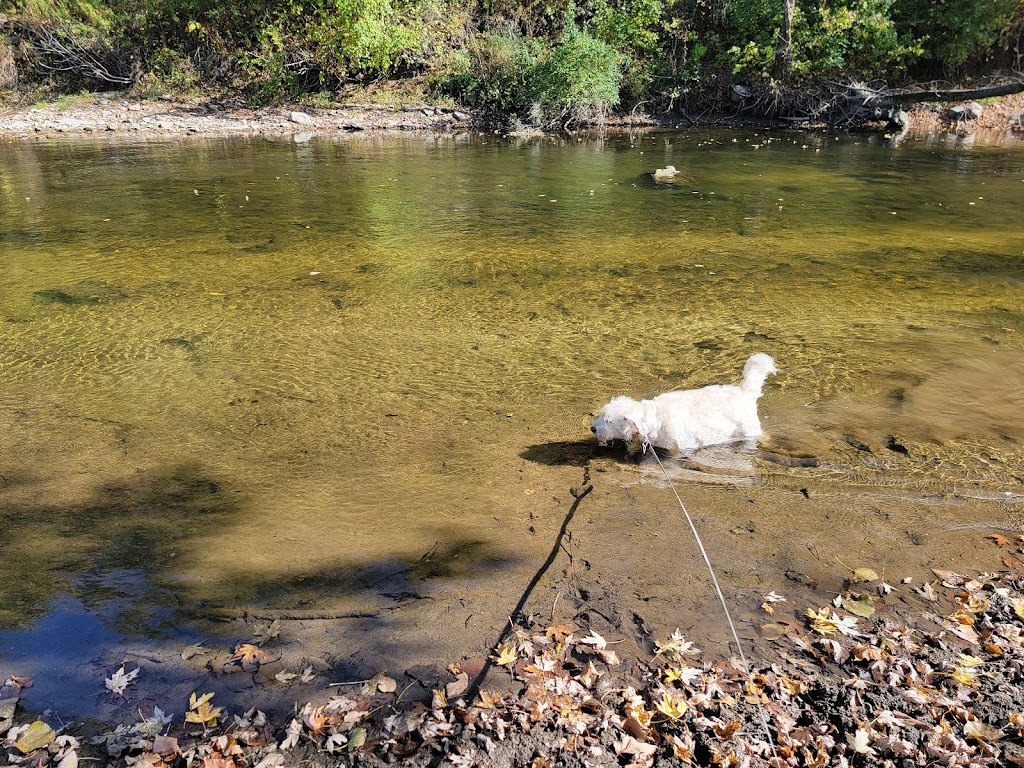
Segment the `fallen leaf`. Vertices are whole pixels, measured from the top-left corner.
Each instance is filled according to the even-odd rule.
[[[56,735],[52,728],[44,722],[37,720],[28,725],[17,737],[14,742],[14,746],[25,755],[48,745],[55,740]]]
[[[926,582],[920,588],[915,591],[927,600],[933,602],[938,601],[938,595],[930,583]]]
[[[672,720],[676,720],[682,717],[688,711],[688,705],[684,699],[673,697],[670,693],[666,691],[656,706],[657,710]]]
[[[996,533],[992,533],[984,537],[992,540],[996,545],[1001,547],[1006,546],[1011,546],[1012,542],[1008,539],[1000,534]]]
[[[382,693],[390,693],[395,691],[397,687],[397,682],[392,678],[381,671],[371,678],[366,685],[369,693],[381,692]]]
[[[495,650],[495,652],[490,657],[494,662],[500,666],[509,666],[515,663],[518,659],[518,653],[514,645],[510,643],[500,643]]]
[[[549,640],[560,643],[565,641],[576,630],[571,624],[562,624],[549,627],[545,630],[545,637]]]
[[[176,738],[163,735],[155,735],[152,750],[155,753],[163,757],[181,754],[181,750],[179,746]]]
[[[490,693],[483,689],[480,689],[479,692],[477,704],[481,709],[489,709],[493,708],[503,700],[502,694],[498,693]]]
[[[870,736],[869,732],[863,729],[858,729],[854,734],[847,734],[846,737],[848,743],[855,753],[866,755],[874,755],[876,751],[869,746],[870,740]]]
[[[595,631],[591,631],[591,634],[585,637],[579,639],[578,643],[592,646],[598,650],[604,650],[607,645],[607,641]]]
[[[360,727],[353,730],[349,736],[347,747],[348,751],[352,752],[361,747],[365,743],[367,736],[367,729]]]
[[[859,644],[851,647],[850,652],[853,657],[859,660],[877,661],[883,658],[885,654],[880,648],[873,646]]]
[[[243,643],[238,645],[233,654],[229,659],[229,663],[239,664],[245,671],[256,671],[265,660],[267,656],[266,652],[256,645],[249,643]]]
[[[656,745],[638,741],[634,737],[624,734],[621,739],[615,741],[613,745],[617,755],[653,755],[657,750]]]
[[[865,618],[871,617],[875,612],[872,598],[868,595],[862,595],[859,599],[845,598],[842,601],[843,608],[853,614]]]
[[[140,670],[137,668],[127,673],[123,664],[118,671],[105,680],[105,687],[116,695],[123,696],[126,689],[138,676]]]
[[[957,653],[957,663],[959,666],[971,668],[979,666],[985,663],[982,658],[963,653]]]
[[[692,641],[686,641],[679,629],[676,629],[665,643],[655,642],[656,654],[660,656],[664,656],[670,660],[680,660],[686,656],[695,656],[700,654],[700,649],[696,648]]]
[[[455,698],[461,695],[468,689],[469,683],[469,675],[463,672],[458,675],[456,679],[445,686],[445,694],[450,699]]]
[[[964,726],[964,734],[966,738],[972,738],[979,741],[987,742],[996,741],[1004,737],[1005,733],[997,728],[975,719],[968,719]]]
[[[869,568],[857,568],[853,570],[853,577],[852,581],[857,582],[870,582],[879,580],[879,575],[873,570]]]
[[[213,707],[210,702],[214,695],[214,692],[207,693],[198,698],[195,692],[190,695],[189,710],[185,715],[185,722],[200,724],[206,727],[212,727],[216,725],[223,709],[219,707]]]
[[[786,635],[787,629],[785,625],[777,623],[768,623],[770,624],[760,625],[759,628],[761,634],[766,640],[775,641],[780,639]]]

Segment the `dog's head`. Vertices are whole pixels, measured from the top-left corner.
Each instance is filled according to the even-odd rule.
[[[648,431],[645,423],[644,410],[640,402],[625,396],[620,396],[614,398],[602,408],[592,424],[591,430],[598,438],[600,442],[605,443],[618,439],[637,449],[646,441]]]

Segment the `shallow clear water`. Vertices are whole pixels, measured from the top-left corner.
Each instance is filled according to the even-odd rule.
[[[760,404],[772,451],[821,459],[818,476],[834,482],[986,497],[1021,493],[1024,457],[1024,148],[919,140],[893,147],[883,139],[794,133],[692,132],[515,142],[494,137],[316,140],[301,144],[238,140],[124,144],[76,142],[0,144],[0,551],[0,629],[24,629],[61,594],[98,594],[82,585],[99,573],[142,573],[145,586],[130,591],[138,607],[111,618],[119,633],[156,632],[152,607],[237,606],[258,598],[307,607],[359,605],[409,589],[409,580],[440,579],[453,590],[498,572],[530,573],[550,542],[509,541],[507,516],[531,515],[552,497],[528,474],[558,446],[588,439],[589,415],[613,394],[649,395],[681,386],[735,380],[748,354],[768,351],[782,369]],[[648,173],[670,163],[682,172],[675,184],[654,184]],[[769,487],[788,478],[767,464],[760,481]]]

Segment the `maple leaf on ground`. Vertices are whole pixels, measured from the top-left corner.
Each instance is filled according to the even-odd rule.
[[[494,653],[489,658],[500,666],[509,666],[515,663],[519,657],[516,649],[514,645],[507,643],[502,643],[497,646]]]
[[[865,755],[874,755],[876,751],[869,746],[870,739],[870,735],[868,731],[863,729],[858,729],[854,734],[847,734],[846,737],[848,743],[855,753]]]
[[[850,617],[843,618],[834,612],[830,613],[827,607],[815,612],[810,609],[806,610],[805,615],[810,619],[811,629],[825,636],[831,636],[837,633],[852,637],[863,634],[856,629],[857,619]]]
[[[1005,546],[1011,546],[1011,541],[1002,535],[997,533],[986,535],[985,538],[990,539],[998,546],[1002,547]]]
[[[118,671],[105,680],[105,687],[116,695],[124,696],[124,692],[128,686],[133,683],[139,674],[139,667],[127,673],[123,664]]]
[[[280,743],[279,748],[282,751],[290,749],[296,745],[302,732],[302,723],[297,719],[293,719],[286,730],[286,738]]]
[[[578,643],[592,646],[599,650],[605,649],[607,645],[607,641],[595,631],[592,630],[590,635],[579,639]]]
[[[489,709],[493,708],[503,700],[503,695],[500,693],[490,693],[481,688],[478,695],[478,700],[476,705],[482,709]]]
[[[660,656],[664,656],[670,660],[680,660],[685,656],[695,656],[700,654],[700,649],[696,648],[692,641],[686,641],[680,631],[677,628],[672,634],[668,640],[663,643],[655,641],[656,651],[656,655]]]
[[[211,727],[216,725],[219,718],[223,711],[221,707],[214,707],[209,703],[215,694],[211,692],[198,697],[194,691],[190,697],[189,710],[185,715],[185,722],[200,724],[206,727]]]
[[[386,693],[393,693],[397,688],[397,681],[387,675],[383,672],[379,672],[370,679],[363,687],[363,692],[373,694],[377,692]]]
[[[670,693],[666,691],[656,706],[657,710],[672,720],[676,720],[682,717],[688,711],[688,705],[684,699],[673,697]]]
[[[228,663],[239,664],[245,671],[256,671],[265,660],[267,656],[266,652],[257,646],[250,643],[242,643],[238,645],[233,654],[229,659]]]

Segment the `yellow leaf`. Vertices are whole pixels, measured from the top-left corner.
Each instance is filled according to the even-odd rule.
[[[984,664],[984,659],[964,653],[958,653],[957,660],[959,666],[971,668]]]
[[[663,714],[673,720],[677,720],[684,715],[688,708],[684,699],[676,699],[667,692],[665,692],[661,701],[658,703],[656,708]]]
[[[853,570],[853,581],[858,582],[869,582],[878,580],[879,578],[878,574],[873,570],[869,568],[857,568]]]
[[[977,679],[974,673],[968,670],[957,668],[951,675],[951,677],[961,684],[969,686],[975,686],[977,683]]]
[[[495,653],[491,655],[490,659],[500,666],[509,666],[516,662],[518,658],[518,654],[515,646],[509,643],[502,643],[497,646]]]
[[[827,636],[836,635],[837,629],[836,621],[829,616],[830,612],[827,606],[816,612],[810,609],[805,610],[805,614],[810,620],[811,628],[818,633]]]
[[[1001,730],[977,720],[968,720],[964,726],[964,733],[966,737],[986,742],[999,740],[1005,735]]]
[[[1020,604],[1016,604],[1013,606],[1016,614],[1019,618],[1024,619],[1024,605]]]
[[[27,754],[48,745],[55,740],[56,734],[50,726],[44,722],[37,720],[30,724],[27,729],[18,736],[14,743],[15,747],[24,754]]]
[[[211,706],[210,701],[213,697],[214,693],[208,693],[199,697],[193,692],[190,698],[189,712],[185,713],[185,721],[211,727],[216,725],[219,718],[223,711],[221,707],[215,707]]]
[[[676,667],[667,667],[664,671],[664,678],[666,683],[670,683],[681,679],[681,675],[680,670]]]

